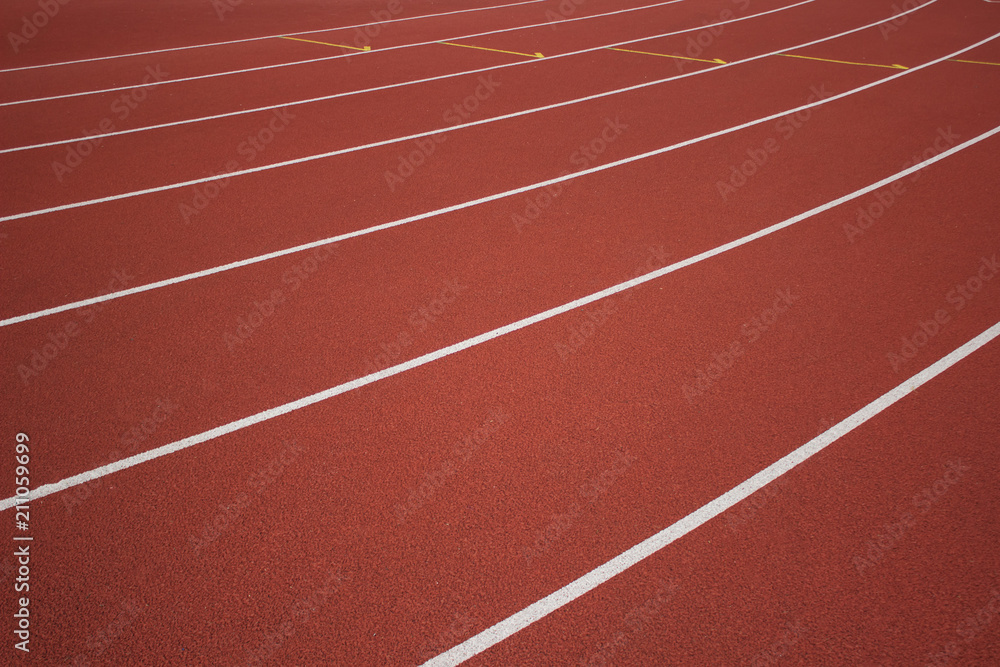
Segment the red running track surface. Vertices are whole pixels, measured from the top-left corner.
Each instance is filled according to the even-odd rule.
[[[653,2],[536,2],[476,11],[473,2],[177,4],[149,7],[71,0],[3,57],[0,234],[4,487],[5,664],[260,664],[719,665],[994,665],[1000,658],[1000,591],[997,386],[1000,279],[996,157],[1000,141],[1000,8],[977,0],[927,2],[693,0],[611,14]],[[129,53],[283,34],[344,45],[374,13],[404,20],[380,24],[368,53],[231,75],[225,72],[349,52],[334,46],[274,38],[141,55]],[[122,91],[13,103],[137,83],[158,64],[174,78],[207,77],[149,88],[122,119],[115,110]],[[14,33],[39,6],[16,0],[0,16]],[[122,133],[84,144],[68,142],[108,120]],[[716,500],[753,478],[752,493],[738,502]],[[825,446],[792,467],[780,462],[818,442]],[[421,43],[498,30],[455,46]],[[665,529],[677,538],[656,550],[642,545]],[[19,473],[16,443],[23,432],[30,458]],[[15,476],[29,476],[29,499],[17,501]],[[21,597],[30,613],[18,638]],[[634,546],[644,558],[617,567]]]

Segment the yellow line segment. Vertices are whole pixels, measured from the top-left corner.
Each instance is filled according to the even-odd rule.
[[[951,61],[956,62],[974,64],[988,65],[995,66],[1000,66],[1000,63],[996,63],[988,62],[967,60],[955,59],[950,59]]]
[[[777,54],[782,56],[796,58],[843,64],[874,67],[906,70],[910,68],[897,64],[887,65],[855,62],[836,60],[821,58],[790,54]]]
[[[540,58],[544,57],[542,53],[536,52],[533,54],[524,53],[509,51],[491,48],[476,46],[447,42],[437,42],[440,44],[468,48],[497,52],[528,57]]]
[[[366,46],[362,48],[330,43],[313,40],[292,37],[282,36],[279,38],[285,39],[323,45],[362,51],[371,51],[371,46]]]
[[[727,64],[726,61],[717,58],[712,60],[694,58],[675,55],[655,53],[635,50],[626,49],[611,47],[606,47],[610,50],[655,56],[678,59],[717,64]]]

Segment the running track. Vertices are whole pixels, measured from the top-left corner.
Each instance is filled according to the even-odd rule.
[[[1000,658],[1000,516],[997,373],[1000,368],[1000,199],[1000,6],[976,0],[897,4],[856,0],[732,0],[533,2],[276,3],[143,5],[71,0],[15,52],[9,37],[0,64],[0,264],[4,457],[4,614],[12,631],[21,595],[30,597],[30,653],[3,646],[4,664],[102,664],[865,665],[994,665]],[[16,434],[30,437],[29,527],[15,527]],[[1,25],[15,33],[39,6],[22,0],[5,3]],[[18,593],[15,549],[30,544],[29,593]],[[351,27],[369,24],[369,52]]]

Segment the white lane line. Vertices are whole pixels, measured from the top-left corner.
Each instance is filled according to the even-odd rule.
[[[541,2],[546,0],[524,0],[519,2],[451,11],[442,13],[400,18],[383,21],[371,21],[367,23],[290,33],[286,33],[226,41],[160,49],[138,52],[43,64],[26,66],[0,70],[0,74],[4,73],[84,63],[162,53],[195,49],[274,39],[282,37],[304,35],[366,27],[370,25],[377,25],[439,17],[471,12],[485,11]]]
[[[394,138],[258,166],[180,182],[65,204],[0,217],[0,223],[13,220],[39,216],[51,213],[178,189],[209,182],[291,166],[436,135],[447,133],[587,102],[701,74],[721,71],[727,68],[768,57],[780,53],[776,51],[712,68],[666,78],[533,108]],[[871,27],[869,25],[794,47],[802,48]],[[940,59],[902,71],[900,75],[914,72],[941,61]],[[804,0],[798,4],[772,11],[780,11],[811,2],[816,0]],[[780,114],[785,115],[811,106],[805,105]],[[835,96],[813,104],[818,105],[840,98]],[[873,86],[891,80],[898,74],[867,86]],[[841,95],[845,95],[864,90],[864,86]],[[955,53],[960,54],[978,45],[974,45]],[[983,42],[995,39],[996,34]]]
[[[109,132],[102,134],[92,134],[68,139],[4,149],[0,149],[0,154],[17,152],[129,134],[260,112],[267,111],[402,87],[531,64],[536,61],[517,61],[509,63],[420,79],[356,90],[259,107],[195,118]],[[795,4],[713,24],[703,24],[696,27],[616,43],[548,56],[544,60],[549,61],[603,50],[614,47],[712,28],[768,15],[814,2],[816,0],[804,0]],[[651,85],[672,79],[663,79],[643,85]],[[801,48],[806,45],[802,45],[782,50],[787,51]],[[926,5],[920,5],[906,12],[916,11]],[[749,62],[753,58],[733,63]],[[932,4],[938,0],[930,0],[927,4]],[[841,35],[825,38],[829,40]],[[767,55],[778,55],[777,51]],[[688,74],[698,74],[703,70]]]
[[[1000,125],[990,130],[931,158],[877,182],[761,230],[662,268],[556,307],[377,372],[356,379],[201,433],[94,469],[32,490],[28,500],[35,500],[55,493],[220,437],[295,411],[479,345],[648,282],[757,240],[872,192],[999,133]],[[0,501],[0,511],[9,509],[19,502],[18,497],[10,497]]]
[[[672,145],[551,179],[401,219],[237,261],[211,268],[127,289],[109,293],[1,320],[0,327],[12,325],[65,311],[177,284],[338,242],[490,202],[606,170],[675,150],[825,104],[885,83],[901,76],[905,76],[947,59],[951,55],[902,71],[898,74],[821,100]],[[981,42],[970,46],[956,53],[962,53],[998,37],[999,33]]]
[[[906,380],[821,434],[745,481],[661,531],[549,595],[425,663],[424,667],[453,667],[484,651],[618,575],[704,524],[805,461],[851,431],[857,428],[988,343],[1000,336],[1000,322],[996,324],[919,373]]]
[[[363,52],[359,51],[343,54],[309,59],[202,75],[163,80],[153,84],[140,84],[101,89],[0,103],[0,107],[5,107],[45,101],[73,98],[97,94],[149,87],[149,88],[185,82],[215,78],[237,74],[268,70],[327,61],[348,57],[354,57],[422,46],[438,44],[442,41],[457,41],[476,37],[516,31],[598,18],[677,3],[685,0],[667,0],[657,4],[614,11],[605,13],[525,25],[427,41],[386,47]],[[650,38],[644,38],[636,41],[643,41]]]

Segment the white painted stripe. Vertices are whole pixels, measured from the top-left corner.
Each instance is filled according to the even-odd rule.
[[[821,434],[747,480],[661,531],[544,598],[425,663],[425,667],[453,667],[484,651],[618,575],[712,519],[805,461],[851,431],[857,428],[1000,335],[1000,322],[988,329],[927,368],[908,379]]]
[[[591,101],[701,74],[712,72],[777,54],[773,52],[713,68],[644,83],[574,99],[492,117],[380,141],[292,159],[185,181],[35,210],[0,217],[0,222],[39,216],[51,213],[178,189],[204,183],[257,173],[413,140],[479,126]],[[947,59],[943,58],[912,67],[897,74],[845,93],[786,111],[752,122],[758,123],[823,104],[917,71]],[[981,42],[954,53],[949,57],[961,54],[997,37],[999,33]],[[802,48],[831,38],[827,37],[794,48]],[[654,152],[631,159],[640,159]],[[735,129],[741,129],[750,125],[741,125]],[[803,0],[803,4],[816,0]],[[669,147],[660,151],[670,150],[674,147]],[[577,176],[587,172],[577,172]]]
[[[993,129],[920,163],[875,183],[764,229],[673,264],[556,307],[377,372],[207,431],[94,469],[35,489],[30,494],[29,500],[35,500],[52,494],[220,437],[295,411],[490,341],[661,277],[759,239],[869,193],[999,133],[1000,125]],[[0,501],[0,511],[12,508],[18,502],[14,496]]]
[[[945,57],[846,92],[749,122],[655,150],[503,192],[424,213],[312,242],[168,279],[65,304],[1,320],[0,327],[7,326],[73,309],[87,306],[192,280],[349,239],[490,202],[613,168],[658,155],[737,131],[837,100],[887,82],[900,76],[905,76],[953,56]],[[983,41],[956,53],[963,53],[997,37],[999,33]]]
[[[166,80],[153,84],[142,84],[123,86],[0,103],[0,107],[12,106],[38,102],[72,98],[97,94],[142,88],[150,88],[179,83],[220,77],[314,63],[349,57],[354,57],[422,46],[439,44],[443,41],[458,41],[483,36],[598,18],[680,2],[685,0],[668,0],[654,5],[613,11],[604,13],[520,26],[414,43],[385,47],[370,51],[355,51],[350,53],[229,71]],[[648,37],[635,41],[645,41]]]
[[[514,3],[472,8],[461,10],[381,21],[372,21],[367,23],[313,30],[301,32],[288,33],[218,42],[167,48],[138,52],[43,64],[26,66],[0,70],[0,73],[12,72],[53,67],[154,54],[212,47],[273,39],[290,36],[297,36],[357,28],[361,28],[366,26],[418,20],[472,12],[485,11],[541,2],[546,0],[524,0]]]
[[[123,135],[272,110],[397,88],[435,81],[533,64],[600,51],[614,47],[696,31],[752,19],[808,4],[816,0],[804,0],[795,4],[713,24],[703,24],[696,27],[620,42],[549,56],[541,61],[526,60],[431,77],[305,99],[195,118],[121,130],[101,134],[83,135],[75,138],[10,148],[0,150],[0,154],[17,152],[40,148]],[[727,65],[739,64],[780,53],[776,51],[764,55],[733,62]],[[825,38],[822,42],[877,25],[874,23],[851,31]],[[643,84],[639,87],[656,84],[682,77],[671,77]],[[782,54],[808,45],[800,45],[781,50]],[[605,94],[614,94],[634,89],[634,87],[612,91]],[[906,12],[916,11],[926,5],[920,5]],[[708,70],[700,70],[687,75],[700,74]],[[939,0],[930,0],[927,5]]]

